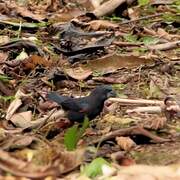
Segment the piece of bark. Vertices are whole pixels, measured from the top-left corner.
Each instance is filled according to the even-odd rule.
[[[93,13],[96,17],[100,17],[111,13],[119,6],[125,2],[127,1],[125,0],[110,0],[104,3],[100,6],[97,7],[93,12]]]
[[[160,44],[148,46],[147,45],[148,49],[153,50],[167,50],[174,49],[180,47],[180,41],[174,41],[176,42],[171,42]]]

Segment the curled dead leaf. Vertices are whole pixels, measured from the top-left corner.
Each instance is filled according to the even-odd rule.
[[[68,76],[72,77],[73,79],[80,80],[84,80],[89,77],[92,73],[92,71],[88,69],[84,69],[80,67],[72,69],[66,69],[65,72],[66,72]]]
[[[33,55],[23,61],[22,62],[23,68],[26,70],[32,70],[38,65],[43,65],[41,66],[47,67],[51,65],[51,61],[49,61],[43,57],[37,55]]]
[[[89,29],[93,30],[106,29],[114,29],[119,27],[117,24],[109,22],[110,21],[104,20],[94,20],[86,24],[89,25]]]
[[[27,111],[25,112],[17,113],[13,115],[12,116],[10,119],[13,124],[17,127],[21,127],[24,128],[28,127],[31,121],[32,117],[32,113],[31,111]]]
[[[131,138],[127,137],[116,137],[116,141],[117,143],[120,147],[122,149],[126,151],[130,150],[130,149],[136,145],[136,144]]]

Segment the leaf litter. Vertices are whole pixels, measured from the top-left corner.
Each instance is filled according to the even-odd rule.
[[[0,26],[0,120],[0,178],[48,179],[90,179],[94,178],[99,179],[148,179],[170,179],[179,178],[180,163],[179,158],[180,96],[180,55],[179,49],[180,45],[179,22],[179,1],[170,1],[142,0],[134,1],[100,0],[86,1],[67,0],[63,1],[53,0],[38,1],[34,0],[2,0],[0,4],[1,13]],[[47,100],[46,96],[49,91],[56,91],[60,94],[76,97],[89,95],[90,90],[100,84],[111,84],[119,97],[109,99],[105,102],[103,113],[88,123],[86,119],[83,124],[74,124],[66,118],[66,113],[56,104]]]

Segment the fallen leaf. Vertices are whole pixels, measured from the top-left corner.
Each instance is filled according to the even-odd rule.
[[[29,94],[24,94],[20,89],[16,92],[15,97],[16,98],[12,101],[7,110],[6,115],[6,119],[9,120],[10,120],[12,116],[16,111],[22,104],[21,97],[29,96]]]
[[[163,29],[162,28],[158,28],[157,33],[160,38],[164,38],[168,40],[171,40],[173,36],[168,33]]]
[[[150,117],[149,117],[146,122],[145,121],[144,127],[149,128],[155,130],[156,130],[164,128],[165,124],[166,126],[167,121],[166,117],[161,117],[158,115],[154,115]]]
[[[140,18],[139,17],[139,12],[138,8],[128,8],[128,15],[132,21],[133,20]]]
[[[95,60],[92,60],[88,61],[88,63],[84,65],[81,65],[81,68],[85,70],[93,71],[94,72],[98,72],[102,75],[103,74],[111,73],[116,71],[119,69],[123,68],[127,68],[129,69],[137,67],[143,65],[150,65],[154,64],[154,61],[151,59],[140,58],[135,56],[129,56],[113,54],[111,54]]]
[[[14,136],[9,139],[8,139],[4,142],[3,143],[2,147],[0,147],[4,150],[8,150],[9,152],[9,150],[18,149],[23,149],[31,144],[32,144],[33,140],[34,140],[36,139],[32,136],[24,135],[16,135]]]
[[[22,103],[21,99],[17,98],[14,100],[13,100],[7,110],[6,115],[6,119],[9,120],[10,120],[12,116],[15,112],[22,104]]]
[[[84,69],[80,67],[76,68],[71,69],[73,68],[70,69],[66,69],[65,72],[66,72],[68,76],[72,77],[73,79],[80,80],[84,80],[88,78],[92,73],[92,71],[87,69]]]
[[[0,61],[1,63],[6,61],[8,57],[8,54],[6,53],[0,52]]]
[[[130,138],[128,137],[116,137],[116,141],[117,143],[120,147],[122,149],[126,151],[128,151],[137,144]]]
[[[110,22],[106,20],[92,20],[94,21],[90,21],[90,22],[86,24],[89,25],[89,29],[97,31],[97,30],[102,29],[114,29],[120,26],[117,25],[117,24]]]
[[[111,156],[112,161],[121,166],[128,166],[136,164],[135,160],[125,155],[126,152],[122,151],[117,151],[119,152],[112,153]]]
[[[73,170],[74,169],[79,166],[83,162],[85,150],[83,149],[78,149],[76,150],[71,152],[67,151],[61,153],[59,159],[59,170],[61,174],[66,173]]]
[[[55,168],[53,167],[45,166],[41,166],[30,163],[28,163],[25,161],[18,159],[13,156],[8,152],[1,150],[0,151],[0,167],[1,171],[7,172],[7,171],[12,174],[21,177],[26,177],[34,179],[43,179],[44,177],[51,176],[55,176],[56,172],[57,173]]]
[[[29,126],[31,122],[32,117],[32,113],[31,111],[27,111],[25,112],[17,113],[13,115],[12,116],[10,119],[13,124],[17,127],[20,127],[25,128]]]
[[[23,67],[22,65],[22,67],[27,70],[33,70],[37,65],[41,65],[45,67],[47,67],[51,65],[51,61],[46,60],[45,58],[37,55],[33,55],[23,61],[22,62]]]
[[[14,12],[21,16],[25,18],[31,18],[33,20],[37,20],[35,21],[42,22],[45,18],[46,17],[40,14],[36,14],[28,10],[29,9],[25,6],[20,6],[17,4],[15,3],[17,2],[10,2],[12,3],[8,4],[8,6],[11,10],[12,8]]]

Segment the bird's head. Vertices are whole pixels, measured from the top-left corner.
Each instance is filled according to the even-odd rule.
[[[115,97],[116,95],[115,91],[113,90],[112,86],[106,85],[102,85],[98,86],[93,90],[91,94],[94,96],[99,97],[100,97],[104,100],[105,100],[111,97]]]

